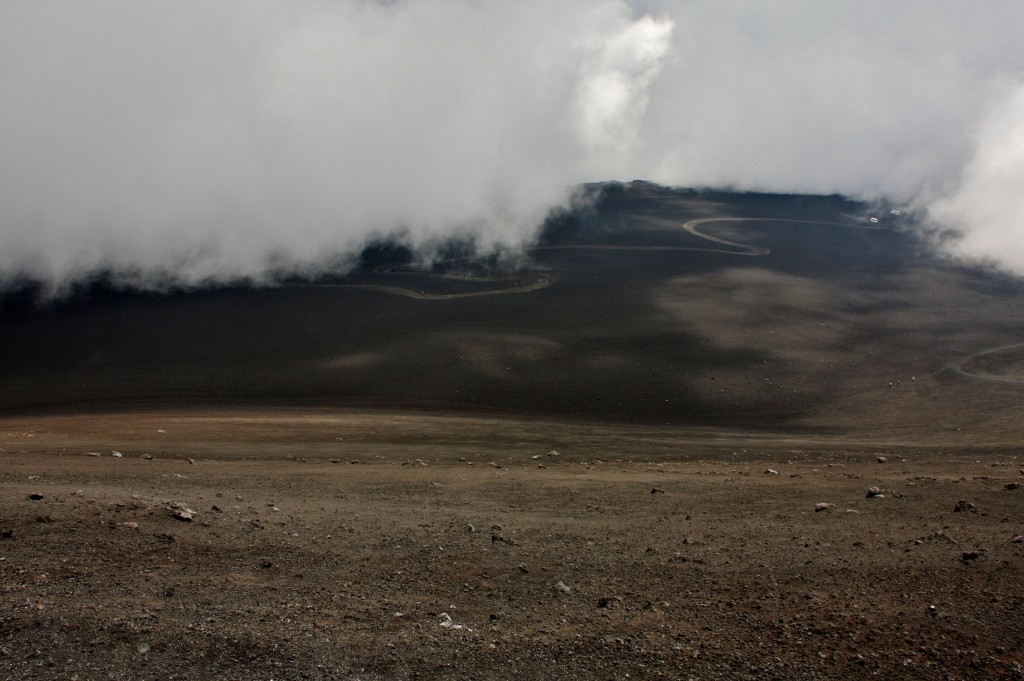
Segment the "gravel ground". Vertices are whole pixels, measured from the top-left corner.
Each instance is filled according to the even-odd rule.
[[[117,414],[70,418],[4,419],[0,424],[0,585],[0,679],[529,679],[548,678],[839,679],[848,678],[967,679],[1024,678],[1024,496],[1022,462],[1013,450],[831,443],[580,425],[386,414],[311,419],[295,413],[278,418],[275,437],[267,436],[267,415]]]

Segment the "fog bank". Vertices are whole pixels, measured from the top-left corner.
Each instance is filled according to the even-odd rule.
[[[47,282],[54,290],[101,270],[123,283],[145,287],[189,286],[332,268],[373,238],[395,234],[421,250],[452,237],[470,239],[483,251],[515,251],[528,245],[549,210],[571,204],[573,187],[584,181],[643,178],[670,185],[822,193],[915,202],[963,236],[949,247],[1024,273],[1024,57],[1015,34],[1024,21],[1024,4],[995,0],[980,7],[946,0],[763,3],[750,0],[562,0],[557,3],[453,0],[176,2],[53,0],[0,6],[0,281],[25,276]]]

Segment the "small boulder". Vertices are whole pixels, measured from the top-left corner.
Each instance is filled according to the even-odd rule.
[[[169,505],[169,509],[173,518],[180,521],[187,522],[191,522],[198,513],[185,504],[180,502],[176,502]]]
[[[562,594],[569,595],[572,593],[572,589],[563,582],[559,580],[554,586],[554,588],[557,592]]]
[[[815,504],[815,512],[829,512],[835,509],[835,504],[824,502]]]
[[[506,536],[499,533],[492,533],[491,539],[493,543],[503,543],[514,546],[518,546],[518,542],[511,538]]]
[[[977,513],[977,507],[972,503],[965,500],[958,500],[954,508],[954,512],[966,512]]]

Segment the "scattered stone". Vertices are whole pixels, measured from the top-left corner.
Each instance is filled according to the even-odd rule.
[[[884,493],[880,488],[872,486],[867,489],[866,498],[884,498]]]
[[[965,500],[958,500],[954,509],[953,508],[954,512],[968,512],[977,513],[977,507],[972,503]]]
[[[510,538],[498,533],[492,533],[491,539],[493,543],[504,543],[515,546],[518,546],[518,544],[514,539]]]
[[[338,464],[342,463],[343,459],[333,458],[329,461],[333,464]]]
[[[618,596],[614,596],[610,597],[603,597],[598,600],[598,608],[603,608],[612,609],[618,607],[623,601],[622,597]]]
[[[181,502],[173,502],[169,507],[172,517],[177,520],[185,522],[191,522],[197,514],[197,512]]]
[[[196,465],[197,463],[195,459],[190,457],[190,458],[187,459],[190,465]]]
[[[54,518],[49,514],[44,514],[36,517],[36,522],[41,523],[52,523]]]
[[[1005,489],[1011,491],[1021,488],[1021,483],[1017,482],[1010,482],[1005,485]]]
[[[559,457],[560,455],[556,450],[552,450],[546,455],[549,457]]]
[[[122,526],[129,529],[138,529],[139,527],[139,523],[135,522],[123,522]]]
[[[446,612],[440,614],[440,626],[447,629],[460,630],[472,631],[470,628],[464,625],[454,623],[450,615]]]
[[[764,473],[764,474],[769,475],[779,475],[778,471],[774,469],[768,468]]]
[[[887,457],[883,456],[878,456],[876,459],[877,463],[882,464],[886,463],[887,461]]]
[[[13,539],[13,530],[9,529],[0,530],[0,539]]]
[[[824,502],[815,504],[815,512],[829,512],[835,509],[835,504]]]
[[[268,560],[264,560],[259,563],[259,567],[262,569],[270,569],[274,566],[273,565],[272,561]]]
[[[151,649],[150,644],[145,642],[141,642],[137,647],[138,652],[141,654],[147,654]]]
[[[475,527],[472,523],[468,523],[467,522],[466,527],[467,532],[471,533],[475,532]]]
[[[153,460],[154,458],[152,454],[146,453],[142,455],[142,458],[146,460]]]
[[[652,495],[659,494],[665,494],[664,490],[660,488],[656,487],[653,487],[650,492]]]
[[[100,456],[99,452],[87,452],[82,455],[94,457],[98,457]]]
[[[572,594],[572,589],[563,582],[559,580],[554,586],[554,588],[557,592],[568,595]]]
[[[124,455],[119,451],[115,450],[111,452],[111,455],[116,458],[123,458]]]
[[[534,455],[530,457],[532,460],[536,460],[540,458],[540,455]]]
[[[967,562],[979,559],[982,554],[978,551],[966,551],[962,553],[962,561]]]
[[[528,574],[529,573],[529,569],[528,568],[524,563],[520,563],[517,567],[520,572],[524,574]]]
[[[1012,538],[1012,543],[1020,544],[1024,544],[1024,535],[1017,535]]]
[[[45,498],[43,494],[39,493],[30,493],[27,498],[31,500],[37,501],[42,500]]]
[[[218,505],[215,504],[211,506],[211,510],[214,512],[220,513],[224,510]]]

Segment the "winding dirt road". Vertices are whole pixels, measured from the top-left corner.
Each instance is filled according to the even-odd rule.
[[[546,274],[534,272],[506,277],[479,277],[428,272],[398,271],[404,265],[388,265],[377,268],[374,272],[382,274],[422,276],[467,282],[498,284],[502,282],[525,282],[520,285],[457,293],[435,294],[394,285],[350,283],[322,283],[288,284],[294,286],[340,288],[354,288],[379,291],[420,300],[448,300],[484,296],[528,293],[546,288],[551,285],[551,278]],[[699,229],[700,225],[718,222],[777,222],[855,227],[860,225],[831,221],[797,220],[785,218],[763,218],[731,216],[727,217],[703,218],[687,221],[681,226],[685,231],[698,238],[729,248],[705,248],[690,246],[640,246],[597,244],[553,245],[532,247],[530,251],[579,250],[633,251],[677,251],[721,253],[740,256],[765,256],[771,253],[769,248],[746,244],[707,234]],[[436,263],[442,265],[462,261],[468,258],[457,258]]]
[[[969,371],[965,366],[972,361],[979,358],[1017,349],[1024,349],[1024,343],[1016,343],[988,349],[974,354],[949,364],[944,368],[965,377],[991,382],[1018,385],[1024,384],[1024,378],[1016,378]]]

